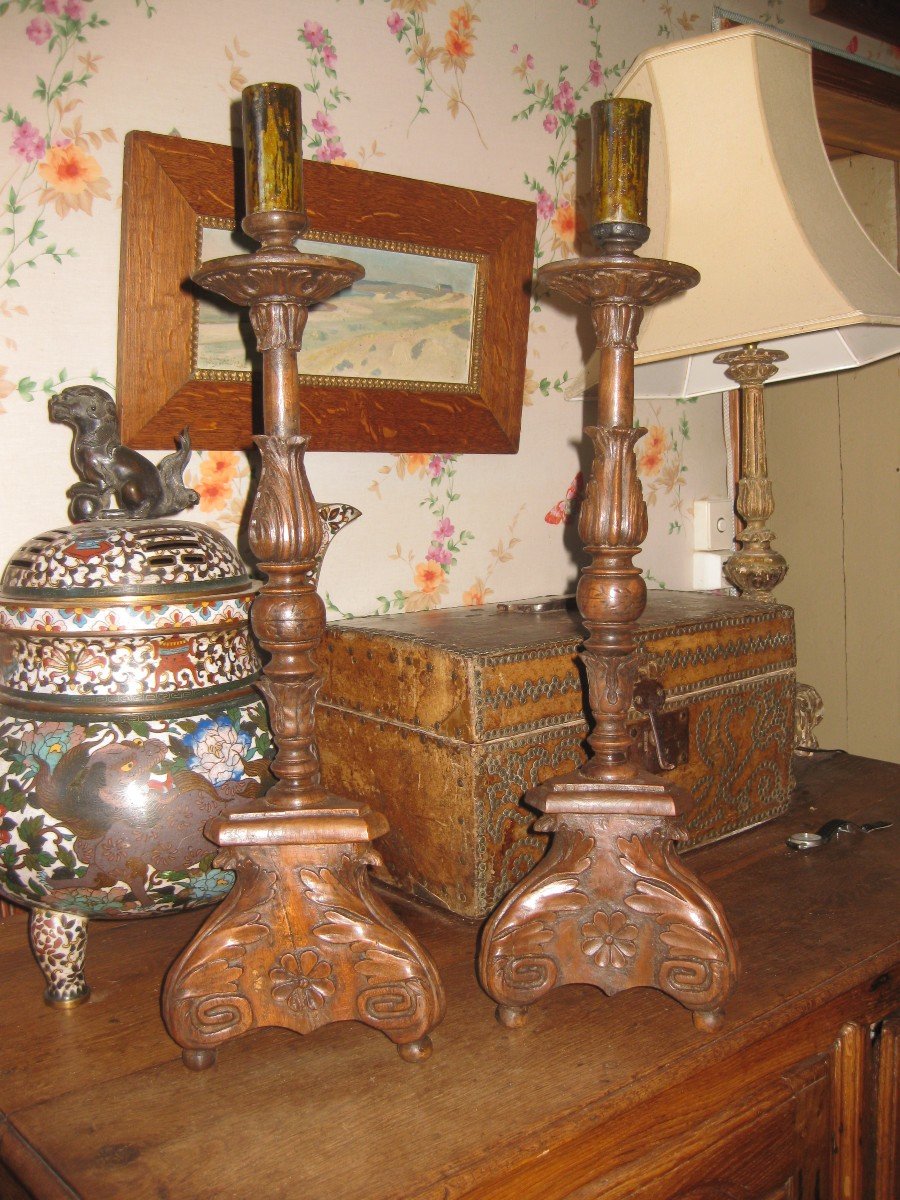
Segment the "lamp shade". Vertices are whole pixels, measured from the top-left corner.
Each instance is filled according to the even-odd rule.
[[[755,342],[788,352],[778,380],[851,368],[900,351],[900,275],[870,241],[848,205],[832,173],[820,135],[813,98],[810,49],[803,44],[760,30],[741,27],[652,49],[639,57],[621,82],[615,94],[652,102],[649,212],[650,238],[642,254],[687,263],[701,271],[700,285],[649,311],[639,338],[636,396],[658,398],[701,394],[729,388],[722,366],[712,363],[718,351]]]

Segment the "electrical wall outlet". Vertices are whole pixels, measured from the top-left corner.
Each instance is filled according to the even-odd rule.
[[[693,588],[698,591],[715,590],[729,586],[723,575],[723,563],[729,556],[729,552],[701,551],[695,551],[692,556],[693,576]]]
[[[734,511],[730,500],[717,498],[694,500],[694,549],[698,551],[730,551],[734,549]]]

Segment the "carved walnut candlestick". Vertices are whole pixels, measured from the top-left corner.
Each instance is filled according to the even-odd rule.
[[[600,347],[600,424],[587,430],[596,451],[578,528],[592,561],[582,572],[576,598],[589,635],[582,653],[595,727],[588,741],[594,756],[578,770],[536,788],[526,800],[543,815],[534,828],[554,835],[546,856],[507,897],[485,926],[478,965],[483,986],[498,1003],[498,1020],[511,1028],[524,1022],[528,1007],[554,987],[590,982],[610,995],[637,985],[658,987],[692,1010],[698,1027],[714,1028],[737,971],[736,948],[720,905],[675,855],[672,844],[682,835],[675,822],[687,798],[634,764],[627,722],[637,671],[635,624],[646,604],[646,583],[632,561],[647,533],[647,517],[633,447],[646,430],[634,427],[634,351],[643,309],[698,283],[699,273],[682,264],[636,257],[632,249],[647,238],[647,227],[622,205],[622,187],[602,193],[594,231],[602,246],[599,257],[550,263],[538,272],[542,284],[590,307]],[[601,130],[602,170],[640,176],[639,156],[622,151],[623,130]],[[613,194],[618,208],[603,210],[602,201]],[[606,101],[602,105],[643,105],[638,101]]]
[[[266,698],[277,752],[271,769],[277,780],[261,805],[211,821],[205,834],[223,849],[215,861],[236,873],[234,889],[171,968],[163,994],[163,1017],[189,1068],[210,1067],[222,1042],[263,1026],[282,1026],[304,1034],[332,1021],[359,1020],[383,1031],[409,1061],[425,1058],[432,1049],[428,1033],[444,1016],[444,995],[434,964],[398,919],[371,891],[368,868],[380,862],[370,841],[388,830],[386,820],[374,811],[328,794],[321,785],[314,729],[314,706],[321,679],[315,656],[325,628],[324,606],[313,583],[323,532],[303,462],[307,441],[299,432],[299,385],[296,359],[309,309],[362,276],[362,267],[348,260],[301,254],[292,243],[307,226],[305,213],[278,208],[249,213],[242,226],[263,244],[258,251],[205,263],[193,277],[199,284],[247,306],[262,355],[265,435],[256,439],[262,453],[262,471],[249,529],[250,545],[267,580],[251,609],[252,626],[269,658],[258,686]],[[281,136],[292,119],[293,90],[284,85],[260,85],[245,92],[245,141],[248,147],[248,172],[266,170],[280,183],[270,161],[250,161],[262,138],[246,127],[247,110],[263,88],[287,93],[289,113],[278,112],[275,96],[275,132]],[[302,193],[287,154],[281,153],[291,190],[281,188],[291,203]],[[263,105],[262,130],[271,114]],[[299,95],[294,128],[299,132]]]

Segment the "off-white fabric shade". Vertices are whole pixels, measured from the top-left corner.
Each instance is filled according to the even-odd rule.
[[[652,49],[639,57],[618,86],[616,95],[648,100],[652,103],[649,208],[650,239],[639,253],[691,264],[702,273],[699,286],[647,311],[639,337],[636,395],[655,398],[703,394],[732,386],[712,360],[719,351],[753,342],[785,350],[791,357],[779,367],[778,380],[853,367],[900,351],[900,275],[872,244],[847,204],[829,165],[816,120],[809,47],[768,32],[741,27]]]

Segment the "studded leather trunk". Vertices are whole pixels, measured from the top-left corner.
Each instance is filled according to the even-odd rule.
[[[385,813],[392,828],[376,845],[384,861],[384,877],[403,890],[464,916],[478,918],[488,913],[545,851],[546,838],[531,831],[534,814],[522,801],[524,792],[550,777],[573,769],[586,758],[586,696],[577,652],[585,634],[575,607],[539,612],[484,606],[351,620],[329,625],[322,654],[324,679],[318,711],[319,746],[326,786],[348,799],[365,800]],[[667,778],[690,793],[692,803],[684,822],[690,846],[714,840],[774,817],[786,809],[790,789],[795,685],[795,641],[792,609],[707,593],[653,591],[638,630],[643,675],[660,682],[665,695],[656,720],[662,727],[665,758],[677,762]],[[660,769],[647,719],[634,712],[635,753]]]

